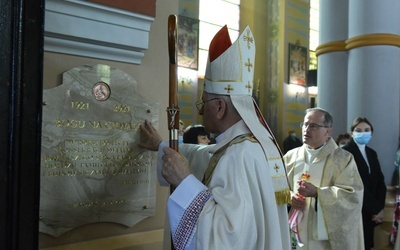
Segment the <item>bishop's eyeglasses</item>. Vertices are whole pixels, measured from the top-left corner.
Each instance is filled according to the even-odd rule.
[[[317,130],[322,127],[327,128],[328,128],[328,126],[316,124],[317,123],[306,123],[308,122],[304,123],[303,122],[301,123],[300,124],[300,128],[306,128],[304,129],[309,128],[311,130]]]
[[[195,104],[197,109],[199,110],[197,111],[201,111],[203,108],[205,103],[207,103],[207,102],[219,99],[221,98],[213,98],[205,101],[203,101],[201,100],[196,102]]]

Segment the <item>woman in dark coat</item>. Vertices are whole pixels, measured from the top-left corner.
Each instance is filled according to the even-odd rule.
[[[352,124],[350,133],[352,137],[351,141],[346,145],[342,147],[344,149],[352,153],[356,162],[360,176],[361,176],[364,186],[364,195],[362,211],[364,234],[365,249],[370,250],[374,245],[374,227],[382,222],[383,218],[383,211],[385,204],[386,190],[386,186],[376,151],[369,147],[367,145],[373,134],[373,127],[367,118],[357,117]]]

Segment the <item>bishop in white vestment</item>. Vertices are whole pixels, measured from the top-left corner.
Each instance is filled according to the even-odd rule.
[[[204,89],[201,102],[199,104],[199,114],[203,116],[203,124],[208,131],[218,135],[216,144],[208,146],[188,144],[180,144],[179,153],[158,143],[161,156],[159,172],[160,183],[170,184],[176,188],[167,201],[167,212],[173,241],[175,249],[221,249],[290,250],[290,242],[287,209],[287,205],[290,200],[290,192],[285,169],[280,151],[252,96],[255,48],[254,41],[250,28],[246,27],[235,43],[231,43],[226,25],[216,35],[210,45],[209,56],[204,83]],[[152,133],[153,128],[146,122],[142,128],[144,134]],[[146,147],[154,151],[154,146]]]

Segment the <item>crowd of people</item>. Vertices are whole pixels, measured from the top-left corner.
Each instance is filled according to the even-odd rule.
[[[373,239],[374,227],[382,222],[386,188],[377,153],[367,145],[373,135],[373,127],[367,118],[358,117],[351,125],[350,133],[339,135],[335,141],[332,137],[333,118],[329,112],[321,108],[307,109],[301,126],[302,139],[297,138],[295,130],[291,130],[284,143],[284,153],[282,154],[272,133],[248,90],[248,83],[252,82],[253,72],[242,60],[254,60],[255,46],[250,27],[246,28],[233,44],[230,39],[228,30],[225,25],[214,37],[210,44],[203,92],[200,100],[196,105],[203,118],[203,125],[190,125],[183,131],[183,142],[179,146],[179,153],[169,148],[148,120],[141,127],[141,147],[149,150],[158,151],[159,159],[158,163],[160,184],[174,186],[174,191],[169,197],[167,203],[167,223],[175,249],[307,249],[311,250],[324,249],[372,249],[374,244]],[[215,142],[210,144],[209,132],[217,135]]]

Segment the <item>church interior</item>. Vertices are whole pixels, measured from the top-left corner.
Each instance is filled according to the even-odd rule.
[[[227,23],[233,42],[247,25],[252,29],[256,46],[253,85],[253,95],[281,148],[289,130],[301,135],[301,123],[307,108],[322,107],[333,115],[334,124],[332,137],[350,131],[351,121],[358,116],[366,116],[374,125],[374,137],[370,144],[378,153],[387,188],[385,219],[375,230],[375,249],[396,249],[390,242],[396,196],[399,192],[399,172],[393,164],[399,145],[400,129],[400,30],[399,25],[400,3],[370,0],[364,1],[272,0],[265,1],[255,0],[173,0],[163,1],[149,0],[115,1],[105,0],[43,0],[44,6],[36,11],[37,19],[43,21],[43,33],[37,32],[37,41],[29,46],[42,46],[42,56],[36,55],[37,64],[24,65],[29,73],[36,77],[36,110],[25,109],[33,124],[44,106],[51,105],[50,101],[42,102],[41,97],[57,95],[56,88],[74,83],[87,71],[71,72],[77,68],[92,67],[111,88],[97,90],[108,96],[117,93],[128,100],[123,91],[111,83],[110,72],[133,83],[135,95],[142,103],[149,102],[145,109],[152,110],[139,117],[150,117],[164,139],[169,139],[168,119],[170,60],[168,52],[168,20],[171,14],[177,16],[177,93],[180,119],[186,126],[203,123],[195,104],[201,97],[209,42],[219,28]],[[38,243],[33,249],[50,250],[81,249],[150,250],[163,248],[169,240],[164,237],[166,205],[170,190],[157,184],[156,176],[150,179],[151,187],[147,187],[152,201],[148,213],[134,218],[128,224],[112,219],[93,223],[87,223],[52,234],[42,232],[39,226],[45,223],[39,207],[41,202],[40,185],[44,158],[43,149],[39,135],[48,135],[45,126],[34,129],[20,124],[9,123],[29,141],[20,140],[12,147],[9,127],[0,136],[9,139],[2,148],[4,152],[16,152],[11,162],[5,153],[0,157],[8,163],[8,168],[0,172],[1,179],[8,179],[1,193],[5,203],[14,204],[1,209],[4,231],[13,230],[2,235],[4,239],[14,233],[13,239],[17,241],[23,237],[23,232],[32,236],[29,241],[19,243],[23,250],[25,244]],[[52,109],[52,113],[65,107],[84,110],[90,106],[73,102]],[[11,98],[0,98],[4,107],[15,107]],[[114,107],[121,115],[130,108],[125,106]],[[21,104],[16,109],[21,110],[30,105],[21,98]],[[7,220],[11,210],[19,222]],[[14,192],[18,198],[10,198],[10,189]],[[22,222],[30,224],[21,232]],[[13,118],[10,112],[5,110],[9,121]],[[88,214],[95,217],[94,212],[87,207]],[[133,123],[127,125],[136,133]],[[51,135],[63,132],[50,130]],[[75,125],[69,120],[66,127]],[[32,167],[26,171],[23,164]],[[8,3],[9,11],[15,6]],[[71,193],[79,191],[70,188]]]

